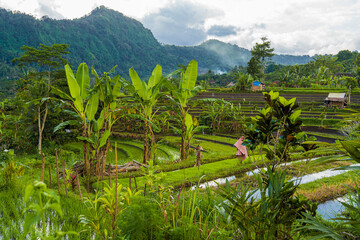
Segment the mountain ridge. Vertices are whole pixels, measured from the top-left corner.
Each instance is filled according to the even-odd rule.
[[[215,40],[208,40],[197,46],[177,46],[160,44],[149,29],[146,29],[142,23],[117,11],[102,6],[95,9],[90,13],[82,17],[71,20],[65,19],[57,20],[46,17],[39,19],[27,14],[11,12],[0,8],[0,60],[2,64],[8,65],[0,68],[0,77],[6,76],[8,67],[13,65],[10,60],[23,54],[20,49],[22,45],[38,47],[40,43],[51,45],[55,43],[65,43],[70,45],[69,49],[70,53],[68,57],[69,61],[75,66],[83,61],[100,71],[110,70],[113,66],[118,65],[118,72],[122,75],[127,75],[129,68],[133,67],[142,76],[148,76],[157,63],[163,66],[164,72],[171,72],[180,64],[186,64],[192,59],[199,61],[199,70],[204,72],[209,69],[223,71],[228,71],[236,65],[246,65],[251,56],[250,51],[236,45]],[[277,55],[273,57],[273,62],[280,64],[289,65],[306,63],[313,58],[306,56]]]

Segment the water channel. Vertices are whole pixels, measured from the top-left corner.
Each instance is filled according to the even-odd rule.
[[[323,216],[324,219],[329,220],[337,216],[344,208],[341,203],[342,202],[346,201],[347,197],[342,197],[337,199],[327,201],[318,205],[317,213]],[[296,183],[303,184],[312,182],[321,179],[334,176],[348,172],[349,170],[341,170],[329,169],[324,171],[316,173],[310,174],[304,176],[291,179],[291,181],[295,181]],[[207,182],[199,185],[199,188],[215,187],[219,184],[223,184],[227,181],[232,181],[236,179],[235,175],[230,177],[222,178]],[[250,176],[261,171],[257,168],[256,170],[245,173]],[[255,199],[260,198],[260,193],[258,190],[254,195]],[[360,166],[360,163],[351,165],[352,166]],[[194,186],[190,189],[194,190],[197,186]],[[305,161],[304,159],[299,161]],[[316,159],[311,159],[314,160]]]

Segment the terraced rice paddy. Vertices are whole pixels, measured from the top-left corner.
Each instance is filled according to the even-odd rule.
[[[194,98],[197,99],[204,99],[208,98],[221,99],[228,101],[235,104],[241,104],[242,112],[247,116],[255,116],[258,112],[254,109],[255,105],[257,109],[264,107],[265,102],[262,93],[230,93],[208,92],[202,92]],[[287,93],[285,94],[281,93],[281,96],[287,99],[295,98],[303,110],[301,116],[304,118],[320,118],[320,114],[324,111],[323,110],[319,111],[319,109],[323,109],[324,101],[328,94],[328,91],[323,93],[315,93],[317,94],[309,93],[295,93],[291,94]],[[344,119],[344,111],[338,109],[335,113],[333,109],[327,109],[325,119]],[[351,104],[355,107],[360,106],[360,94],[352,94],[351,97]],[[199,107],[197,108],[193,108],[190,112],[194,115],[199,115],[202,113],[202,109]],[[312,108],[311,111],[306,109]]]

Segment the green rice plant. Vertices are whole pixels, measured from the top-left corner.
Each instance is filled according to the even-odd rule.
[[[159,156],[158,155],[157,161],[160,163],[172,162],[179,158],[180,156],[178,149],[175,149],[171,147],[164,144],[160,144],[158,148],[159,151],[163,152],[163,154]]]
[[[201,194],[200,189],[188,190],[181,188],[179,192],[174,196],[166,199],[166,208],[164,212],[164,217],[167,225],[166,230],[168,240],[169,239],[219,239],[217,236],[220,219],[214,206],[218,204],[210,188],[207,188],[205,194]]]
[[[84,232],[92,232],[96,234],[100,239],[115,239],[120,233],[117,227],[118,223],[118,216],[123,209],[124,202],[124,198],[121,191],[122,187],[123,186],[114,184],[113,186],[107,185],[104,189],[104,194],[100,195],[96,195],[95,199],[86,198],[84,203],[88,210],[87,215],[80,215],[79,218],[80,223],[84,226]]]
[[[142,159],[143,157],[143,149],[141,148],[141,144],[138,145],[133,143],[134,142],[122,142],[118,143],[118,147],[119,146],[125,151],[126,151],[129,156],[129,160],[138,160],[138,161]]]
[[[205,139],[207,140],[219,142],[219,144],[223,143],[228,144],[234,144],[237,140],[237,139],[233,137],[229,137],[213,135],[207,135],[203,134],[205,135],[196,135],[195,138]]]
[[[61,198],[61,203],[63,214],[63,220],[61,223],[61,228],[63,232],[72,231],[77,232],[80,234],[78,235],[71,235],[71,239],[91,239],[93,235],[93,233],[88,231],[84,231],[84,227],[79,221],[79,216],[82,215],[88,214],[88,209],[85,205],[79,198],[74,196],[75,195],[71,195],[70,194],[68,198]],[[58,219],[55,219],[54,223],[56,223]]]
[[[176,150],[169,146],[163,144],[162,141],[160,141],[155,144],[154,143],[152,157],[155,161],[161,163],[159,162],[166,163],[164,162],[174,161],[179,154],[178,154]],[[135,160],[140,161],[143,157],[143,143],[136,141],[117,141],[118,143],[118,148],[121,148],[122,151],[126,151],[126,153],[130,156],[126,159],[128,160]]]
[[[319,118],[301,118],[301,121],[302,119],[304,125],[317,126],[321,125],[322,122],[322,126],[327,126],[332,127],[339,126],[342,120],[340,119],[326,119],[322,120]]]
[[[16,188],[6,189],[0,192],[0,217],[1,221],[0,228],[0,239],[21,239],[23,238],[21,230],[23,223],[23,214],[22,216],[23,205],[17,203],[22,200],[20,192],[18,187],[14,187]]]
[[[198,168],[194,168],[194,161],[191,168],[186,168],[175,171],[163,172],[164,178],[164,186],[175,186],[179,187],[184,184],[189,185],[198,182],[201,177],[202,177],[202,181],[207,181],[223,177],[234,175],[239,173],[248,171],[254,167],[254,165],[250,160],[246,160],[240,165],[237,158],[232,158],[219,161],[203,164]],[[138,186],[144,185],[146,181],[144,177],[137,177],[136,179]],[[122,178],[124,179],[119,179],[120,183],[124,186],[128,186],[129,182],[127,178]],[[259,160],[256,164],[260,165],[261,163]],[[159,170],[163,170],[160,167]],[[205,175],[204,177],[201,176]]]
[[[193,146],[194,147],[198,145],[198,144],[204,149],[203,156],[203,162],[206,162],[208,158],[209,159],[213,159],[214,161],[218,159],[230,158],[234,157],[236,152],[236,148],[231,146],[219,144],[220,143],[215,143],[207,140],[203,140],[195,139]],[[163,138],[167,144],[168,145],[175,148],[180,141],[180,137],[169,136],[167,136]],[[192,162],[195,161],[195,154],[194,156],[190,156],[189,158]]]
[[[149,198],[139,195],[132,198],[131,204],[127,205],[125,209],[120,213],[119,218],[118,228],[120,229],[122,235],[127,239],[141,240],[144,239],[165,239],[164,224],[164,220],[161,211],[159,207],[154,201]]]

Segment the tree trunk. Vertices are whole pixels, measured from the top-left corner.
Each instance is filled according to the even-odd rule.
[[[41,107],[42,103],[39,103],[37,110],[38,116],[38,128],[39,134],[38,151],[40,155],[42,151],[42,138],[43,138],[42,134],[44,129],[47,116],[48,112],[48,104],[46,101],[45,106],[45,112],[42,119],[41,118]]]
[[[261,70],[262,74],[262,82],[266,81],[265,80],[265,59],[263,56],[262,61],[262,66]]]
[[[37,109],[38,115],[38,130],[39,134],[38,143],[38,154],[41,154],[42,148],[42,138],[41,123],[41,111],[40,104]]]
[[[38,106],[37,113],[38,111],[38,126],[39,134],[38,149],[38,153],[41,154],[42,150],[42,138],[43,138],[42,134],[44,129],[47,116],[48,112],[48,103],[46,99],[45,108],[45,112],[41,123],[41,109],[42,103],[40,102]],[[48,87],[46,97],[49,97],[49,95],[51,87],[51,66],[49,66],[48,75]]]

